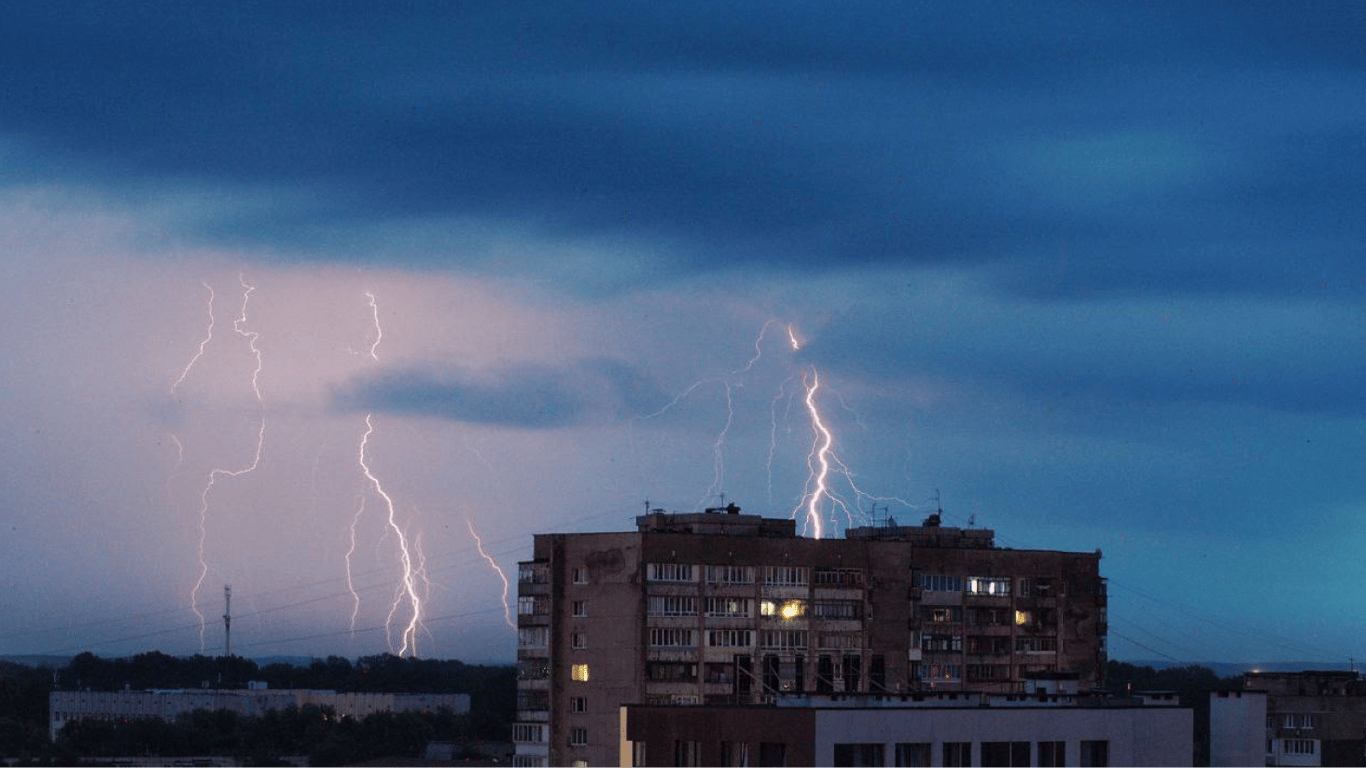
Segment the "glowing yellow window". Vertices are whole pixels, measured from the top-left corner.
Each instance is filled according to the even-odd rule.
[[[1032,623],[1032,613],[1029,611],[1016,610],[1015,613],[1015,625],[1023,625]]]
[[[571,668],[571,678],[576,681],[589,681],[589,669],[587,664],[574,664]]]

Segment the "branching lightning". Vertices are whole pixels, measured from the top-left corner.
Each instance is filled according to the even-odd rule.
[[[197,601],[199,592],[208,574],[209,569],[206,553],[207,526],[210,508],[209,495],[219,478],[235,478],[252,472],[259,466],[263,453],[266,424],[263,400],[259,386],[259,379],[263,364],[262,352],[256,345],[259,336],[259,332],[243,330],[248,320],[247,311],[250,298],[256,287],[247,283],[244,275],[239,275],[239,282],[243,290],[241,310],[233,323],[234,332],[247,340],[248,346],[256,361],[251,378],[252,388],[260,413],[260,420],[253,457],[246,466],[236,469],[216,467],[211,470],[200,494],[200,504],[198,512],[198,541],[199,573],[190,595],[191,609],[200,620],[200,642],[202,651],[205,644],[206,621]],[[182,382],[201,355],[212,336],[213,322],[211,309],[209,331],[196,354],[185,368],[172,390]],[[210,306],[212,306],[213,289],[205,284],[210,292]]]
[[[374,431],[373,414],[367,414],[364,421],[366,429],[360,440],[358,462],[367,485],[383,502],[386,512],[386,533],[393,532],[397,542],[400,577],[385,623],[386,635],[389,639],[391,650],[395,646],[392,629],[393,621],[406,601],[411,613],[401,632],[396,654],[402,656],[406,654],[417,655],[417,637],[421,624],[423,598],[419,595],[418,582],[425,582],[425,561],[418,541],[410,542],[402,527],[398,524],[395,504],[371,468],[368,455],[369,440]],[[365,495],[362,494],[349,527],[349,544],[345,559],[347,585],[353,600],[351,627],[353,633],[360,608],[360,597],[354,583],[352,571],[352,557],[355,551],[357,526],[365,510]],[[367,352],[372,360],[379,361],[377,351],[383,335],[376,295],[368,290],[365,295],[370,308],[374,325],[374,338]]]
[[[364,475],[375,492],[385,504],[389,529],[395,534],[398,543],[401,575],[395,599],[386,622],[386,632],[405,599],[411,608],[411,617],[401,633],[401,643],[396,653],[400,657],[408,653],[417,656],[416,637],[421,622],[422,600],[417,591],[417,574],[414,559],[404,532],[397,522],[394,502],[370,468],[367,456],[368,441],[374,430],[371,413],[365,417],[366,430],[360,442],[359,455],[359,464]]]
[[[469,531],[476,544],[479,554],[485,559],[501,580],[503,584],[502,601],[506,622],[510,628],[516,631],[517,627],[512,617],[509,599],[510,582],[505,573],[492,557],[484,550],[481,537],[476,531],[471,521],[467,517],[466,521]]]

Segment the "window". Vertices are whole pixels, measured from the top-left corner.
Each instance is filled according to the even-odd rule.
[[[834,747],[833,766],[884,766],[884,749],[882,743],[835,743]]]
[[[588,646],[586,637],[586,633],[579,633],[571,633],[571,647],[574,649],[586,649]]]
[[[530,755],[518,755],[514,754],[512,757],[512,765],[515,768],[541,768],[547,765],[548,758],[546,756]]]
[[[659,617],[682,616],[692,616],[696,614],[697,598],[692,596],[664,595],[653,595],[648,598],[648,615]]]
[[[1316,715],[1308,713],[1286,713],[1284,716],[1284,728],[1291,729],[1312,729],[1316,727]]]
[[[926,591],[951,592],[963,592],[962,577],[957,575],[929,574],[921,572],[920,577],[920,587]]]
[[[753,634],[751,630],[744,630],[729,629],[725,630],[707,630],[707,647],[751,647],[753,643]]]
[[[1030,741],[1001,742],[989,742],[985,741],[981,743],[980,762],[982,766],[1029,766]]]
[[[545,711],[549,710],[549,692],[545,690],[518,690],[517,695],[517,709],[525,711]]]
[[[726,684],[731,683],[734,679],[732,663],[718,662],[707,662],[705,665],[705,675],[704,682]]]
[[[847,587],[855,588],[864,586],[864,573],[863,569],[818,567],[814,569],[813,577],[815,586]]]
[[[588,664],[575,664],[571,666],[571,679],[575,681],[585,682],[589,680],[589,668]]]
[[[572,579],[574,584],[589,584],[588,569],[585,567],[576,567],[572,569]]]
[[[908,766],[921,767],[930,765],[931,743],[896,743],[895,748],[895,766]]]
[[[957,681],[961,679],[961,668],[958,664],[923,663],[920,666],[920,679],[927,682]]]
[[[585,746],[589,744],[587,727],[573,727],[570,729],[569,744],[572,746]]]
[[[1016,650],[1025,653],[1053,653],[1057,651],[1057,638],[1053,636],[1033,637],[1027,636],[1017,637],[1017,643]]]
[[[1080,745],[1080,758],[1079,765],[1084,766],[1109,766],[1108,746],[1108,740],[1081,740]]]
[[[525,563],[519,563],[518,579],[519,583],[533,584],[544,584],[549,582],[549,578],[548,563],[523,562]]]
[[[887,692],[886,675],[886,663],[885,656],[880,654],[871,655],[869,674],[869,687],[872,692],[877,693]]]
[[[682,628],[660,628],[656,627],[650,629],[649,645],[653,647],[691,647],[696,645],[695,638],[695,630]]]
[[[672,765],[677,766],[701,766],[701,741],[674,740],[674,759]]]
[[[647,580],[652,581],[681,582],[688,582],[695,581],[694,566],[689,564],[667,563],[648,563],[647,568]]]
[[[587,601],[583,600],[577,600],[572,602],[572,617],[588,617]]]
[[[1037,744],[1038,756],[1037,765],[1047,768],[1065,765],[1065,741],[1042,741]]]
[[[518,615],[546,615],[549,611],[549,602],[547,596],[519,596],[518,601]]]
[[[1311,755],[1316,754],[1316,749],[1317,741],[1309,739],[1284,739],[1282,742],[1282,754]]]
[[[766,600],[760,600],[760,614],[765,617],[788,620],[802,617],[808,614],[808,603],[804,600]]]
[[[837,650],[850,649],[857,649],[861,648],[861,636],[857,634],[844,634],[825,633],[818,635],[818,648],[823,649]]]
[[[1008,597],[1011,593],[1011,579],[1007,578],[987,577],[968,577],[967,582],[967,592],[971,595],[1002,597]]]
[[[1032,579],[1027,577],[1023,577],[1018,580],[1018,596],[1024,598],[1030,597],[1032,593]]]
[[[1005,655],[1011,652],[1010,638],[1005,636],[968,636],[967,641],[967,653],[974,655]]]
[[[925,621],[931,623],[960,623],[962,620],[962,608],[958,606],[924,606],[922,609],[922,615]]]
[[[521,743],[547,743],[547,725],[539,724],[513,723],[513,741]]]
[[[927,634],[922,639],[921,650],[932,652],[957,652],[962,650],[962,636],[954,634]]]
[[[807,648],[808,633],[804,630],[762,630],[760,634],[760,643],[762,647],[772,649],[803,649]]]
[[[1016,610],[1014,613],[1014,622],[1016,626],[1022,626],[1035,623],[1035,616],[1033,611],[1025,610]]]
[[[570,711],[573,713],[586,713],[588,710],[586,697],[570,697]]]
[[[720,597],[707,597],[705,605],[707,617],[733,617],[746,618],[751,616],[752,605],[751,600],[744,598]]]
[[[944,742],[942,746],[943,759],[942,766],[972,766],[972,742]]]
[[[743,566],[721,565],[719,566],[706,566],[706,582],[714,584],[735,584],[746,585],[754,583],[754,566]]]
[[[863,606],[862,601],[816,601],[813,606],[813,617],[819,619],[848,620],[857,620],[862,618]]]
[[[764,584],[778,586],[806,586],[808,583],[807,568],[792,566],[766,566],[764,572]]]
[[[548,645],[548,627],[529,627],[518,629],[518,643],[519,647],[528,648],[542,648]]]
[[[537,658],[521,659],[518,663],[518,674],[517,678],[520,680],[532,680],[545,679],[550,676],[550,663],[548,658]]]
[[[650,681],[657,682],[692,682],[697,680],[697,664],[687,662],[648,662],[647,667],[647,675]]]

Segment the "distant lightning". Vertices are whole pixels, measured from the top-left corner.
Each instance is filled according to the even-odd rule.
[[[171,393],[175,393],[180,384],[184,382],[190,371],[203,355],[206,347],[212,339],[215,321],[214,314],[214,290],[207,282],[201,282],[209,294],[207,305],[208,322],[205,338],[200,342],[196,351],[171,387]]]
[[[471,521],[467,518],[467,526],[472,537],[475,541],[479,553],[496,573],[503,583],[502,602],[506,622],[510,628],[516,631],[517,627],[512,617],[509,599],[510,585],[509,579],[493,558],[484,550],[481,538],[475,529]]]
[[[392,499],[384,489],[380,481],[373,473],[369,465],[367,455],[368,441],[374,430],[371,413],[365,417],[366,430],[360,442],[359,455],[359,464],[370,485],[386,506],[388,527],[397,537],[401,569],[401,577],[396,596],[385,624],[387,628],[405,599],[411,608],[411,618],[401,634],[402,641],[396,655],[401,656],[409,652],[417,656],[416,637],[421,621],[422,601],[417,592],[417,575],[412,554],[405,533],[397,523],[395,506]]]
[[[368,291],[364,293],[368,300],[372,313],[375,332],[375,337],[368,353],[372,359],[378,361],[377,349],[382,339],[383,335],[379,317],[379,311],[376,298],[373,292]]]
[[[259,332],[243,330],[248,320],[247,311],[250,298],[256,287],[247,283],[244,275],[239,274],[239,282],[243,289],[242,305],[238,316],[233,323],[234,332],[246,339],[256,362],[251,377],[252,389],[261,413],[255,450],[251,462],[246,466],[239,469],[215,468],[211,470],[201,493],[198,514],[198,542],[199,574],[190,594],[192,610],[200,620],[201,651],[205,646],[206,620],[197,603],[198,594],[207,576],[209,570],[206,555],[207,524],[210,506],[209,501],[210,492],[220,477],[235,478],[252,472],[259,466],[263,453],[266,424],[264,412],[264,403],[259,386],[259,378],[263,365],[261,350],[256,346]],[[212,335],[212,313],[210,313],[210,330],[195,356],[187,366],[176,386],[182,381],[202,353]],[[212,303],[212,289],[206,284],[210,291],[210,300]]]
[[[354,637],[355,628],[360,606],[360,598],[354,584],[352,570],[352,557],[356,548],[356,528],[365,509],[365,497],[362,493],[349,530],[349,545],[345,557],[345,570],[347,587],[353,599],[353,609],[350,621],[350,629]]]
[[[421,626],[422,598],[418,592],[418,581],[425,583],[425,559],[421,553],[420,542],[416,540],[410,544],[404,530],[398,525],[395,504],[370,467],[367,452],[369,439],[374,432],[373,415],[368,413],[365,418],[366,429],[359,443],[359,465],[369,486],[383,500],[387,513],[387,531],[395,535],[399,553],[400,579],[385,622],[386,632],[393,646],[391,628],[394,618],[406,601],[411,611],[411,616],[402,631],[397,655],[417,654],[417,635]],[[345,558],[348,588],[353,597],[352,632],[359,610],[359,596],[352,579],[351,560],[356,544],[356,528],[365,509],[365,501],[363,495],[349,527],[349,547]],[[374,327],[374,337],[368,353],[372,360],[379,361],[377,351],[383,335],[376,295],[366,290],[365,295],[370,308]]]

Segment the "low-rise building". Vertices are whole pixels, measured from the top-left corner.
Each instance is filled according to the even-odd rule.
[[[270,710],[281,710],[309,705],[332,708],[338,716],[361,718],[379,712],[412,712],[435,711],[445,707],[457,714],[469,712],[471,699],[468,694],[360,693],[342,693],[326,690],[287,689],[271,690],[260,685],[245,689],[128,690],[120,691],[55,691],[50,694],[50,738],[54,739],[68,721],[80,719],[98,719],[114,721],[155,718],[169,721],[196,710],[229,710],[241,715],[258,716]]]
[[[1356,671],[1305,671],[1297,672],[1251,672],[1244,674],[1244,689],[1241,693],[1220,691],[1211,694],[1211,765],[1249,765],[1248,758],[1256,757],[1255,764],[1273,766],[1358,766],[1366,764],[1366,683]]]
[[[1159,698],[1056,695],[997,695],[958,693],[925,693],[883,696],[783,697],[772,707],[742,706],[689,707],[632,704],[622,708],[623,734],[618,756],[622,766],[731,765],[911,766],[1110,765],[1176,766],[1192,764],[1193,710],[1180,706],[1174,694]]]

